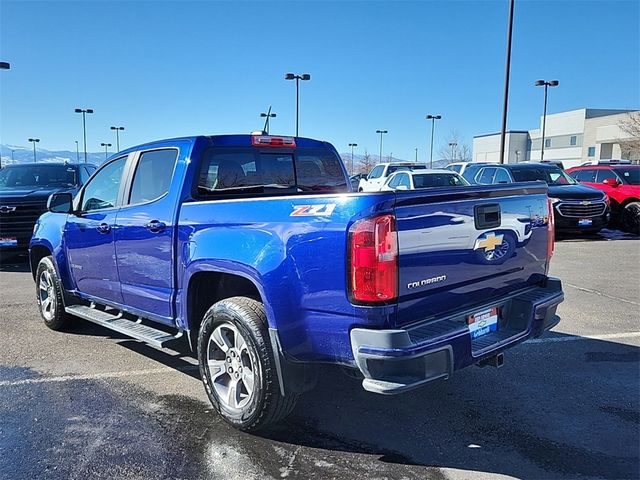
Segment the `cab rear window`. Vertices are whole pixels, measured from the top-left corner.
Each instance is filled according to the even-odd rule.
[[[348,192],[346,180],[339,160],[336,155],[328,151],[303,149],[280,151],[273,151],[273,149],[260,149],[230,148],[228,149],[211,149],[204,153],[198,178],[197,193],[198,197],[247,196],[265,194],[290,194],[312,192]]]

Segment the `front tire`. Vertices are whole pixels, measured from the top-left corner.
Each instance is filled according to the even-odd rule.
[[[215,303],[206,313],[201,324],[198,340],[198,355],[200,371],[207,394],[212,404],[225,421],[242,431],[256,431],[282,419],[291,412],[297,399],[297,395],[282,396],[277,375],[275,355],[269,337],[264,306],[258,301],[245,297],[233,297]]]
[[[625,229],[632,233],[636,234],[636,235],[640,234],[640,202],[632,202],[626,205],[622,213],[622,223]]]
[[[46,256],[39,263],[36,272],[36,292],[40,313],[46,326],[53,330],[58,331],[67,329],[72,323],[73,317],[66,313],[64,306],[63,295],[63,288],[55,267],[51,256]]]

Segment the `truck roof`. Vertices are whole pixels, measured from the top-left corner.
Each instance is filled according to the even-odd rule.
[[[210,142],[214,146],[235,146],[239,147],[248,146],[252,146],[252,138],[257,134],[223,134],[219,135],[200,135],[180,137],[158,140],[134,146],[121,151],[117,154],[124,154],[144,148],[148,148],[174,142],[183,142],[188,141],[195,142],[200,139]],[[330,145],[328,142],[304,137],[296,137],[288,135],[281,135],[266,134],[258,136],[265,136],[289,138],[295,138],[296,148],[313,148],[326,147]]]

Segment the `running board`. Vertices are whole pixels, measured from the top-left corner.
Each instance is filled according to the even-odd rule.
[[[140,323],[123,318],[121,313],[114,315],[110,313],[83,305],[72,305],[65,307],[65,311],[70,314],[141,341],[158,348],[166,347],[168,343],[176,340],[181,337],[182,331],[174,335]]]

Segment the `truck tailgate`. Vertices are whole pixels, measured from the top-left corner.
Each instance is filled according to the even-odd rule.
[[[397,193],[395,207],[398,235],[399,267],[398,311],[395,325],[400,326],[434,317],[441,317],[448,312],[475,305],[486,305],[494,298],[540,283],[546,277],[549,215],[546,184],[536,182],[520,184],[442,188]]]

